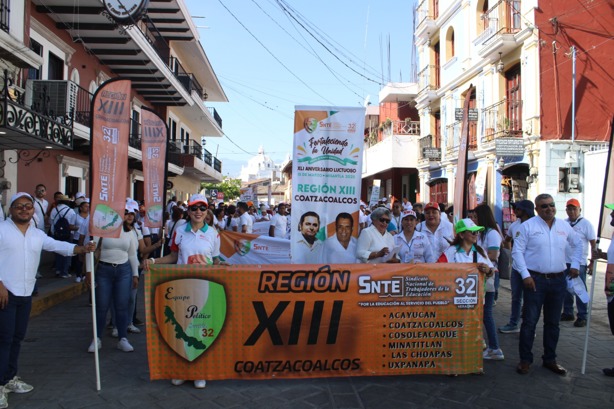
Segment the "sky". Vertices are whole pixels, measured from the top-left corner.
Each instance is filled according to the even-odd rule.
[[[410,81],[415,72],[412,41],[414,0],[184,0],[199,32],[200,40],[214,70],[229,100],[224,103],[206,102],[215,108],[222,118],[225,136],[221,138],[206,138],[206,148],[223,162],[223,176],[238,177],[242,166],[263,147],[267,155],[276,163],[281,163],[292,152],[293,122],[295,105],[333,106],[364,106],[366,100],[377,105],[379,91],[386,82]]]

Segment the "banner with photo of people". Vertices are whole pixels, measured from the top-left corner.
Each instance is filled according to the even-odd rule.
[[[310,106],[296,106],[295,111],[294,144],[292,167],[292,209],[291,255],[293,264],[356,263],[356,238],[358,234],[358,220],[361,184],[363,139],[365,108]]]

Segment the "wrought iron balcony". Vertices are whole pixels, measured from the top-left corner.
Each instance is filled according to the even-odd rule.
[[[212,107],[208,107],[208,109],[210,113],[211,114],[218,125],[221,130],[222,128],[222,120],[221,116],[217,113],[216,109]]]
[[[216,171],[221,173],[222,171],[222,163],[219,159],[215,158],[214,157],[214,162],[213,167]]]
[[[1,29],[6,32],[9,33],[10,25],[9,27],[10,19],[10,0],[0,0],[0,29]]]
[[[522,137],[522,122],[521,118],[522,104],[523,100],[508,101],[506,98],[492,105],[487,107],[482,110],[482,118],[484,133],[482,137],[482,142],[490,142],[499,137]]]
[[[190,93],[193,91],[202,99],[205,99],[205,94],[203,88],[200,84],[196,79],[192,73],[187,73],[177,58],[171,57],[169,61],[169,66],[175,76],[186,90]]]
[[[500,0],[481,16],[483,27],[483,32],[473,41],[474,45],[479,46],[487,44],[496,36],[507,34],[515,34],[521,30],[520,1]]]
[[[417,75],[418,77],[419,93],[426,91],[432,91],[436,90],[440,88],[439,77],[439,70],[437,66],[433,65],[428,65],[420,71]]]
[[[11,149],[41,149],[51,145],[64,149],[72,149],[74,136],[72,126],[72,119],[66,116],[58,117],[48,115],[31,109],[26,105],[24,93],[17,91],[12,85],[12,81],[8,78],[8,74],[5,70],[1,84],[0,97],[0,129],[4,132],[0,139],[0,146]]]

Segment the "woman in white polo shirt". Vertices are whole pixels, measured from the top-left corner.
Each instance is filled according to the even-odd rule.
[[[494,297],[494,268],[485,251],[477,244],[478,238],[478,233],[484,230],[484,227],[478,226],[470,219],[466,218],[459,221],[455,224],[454,228],[456,235],[450,246],[440,257],[438,262],[459,263],[476,263],[479,271],[487,276],[485,287],[483,318],[484,326],[488,340],[488,346],[483,354],[483,358],[489,360],[504,360],[504,355],[500,348],[493,315]]]
[[[170,246],[170,253],[163,257],[155,259],[151,258],[144,261],[144,267],[147,271],[150,264],[198,264],[215,265],[220,264],[220,240],[219,235],[216,229],[205,222],[208,208],[207,205],[207,199],[202,195],[196,194],[192,195],[188,203],[188,212],[189,220],[185,221],[179,221],[175,227]],[[194,380],[194,387],[201,389],[206,387],[206,380]],[[177,386],[182,384],[186,381],[182,379],[172,379],[172,384]]]

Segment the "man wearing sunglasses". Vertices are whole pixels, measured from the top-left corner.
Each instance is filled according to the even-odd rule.
[[[9,207],[11,218],[0,224],[0,407],[8,407],[7,396],[8,392],[19,393],[28,393],[34,388],[17,377],[20,345],[25,336],[32,304],[32,294],[36,279],[36,275],[42,249],[66,256],[94,251],[96,245],[89,243],[85,246],[78,246],[71,242],[55,240],[36,228],[32,220],[35,209],[34,199],[27,193],[19,192],[12,196]]]
[[[513,268],[519,272],[522,277],[524,286],[524,313],[520,332],[519,347],[520,361],[516,368],[518,374],[527,374],[533,361],[532,349],[535,336],[535,329],[543,308],[544,314],[543,342],[544,349],[542,366],[559,375],[565,375],[567,370],[556,362],[556,348],[558,344],[560,315],[567,290],[565,272],[567,268],[565,260],[565,250],[568,244],[571,250],[570,255],[571,259],[569,277],[578,277],[582,256],[582,244],[580,238],[569,224],[562,219],[556,219],[556,205],[552,196],[548,194],[539,194],[535,200],[537,215],[522,224],[515,238],[512,252]]]

